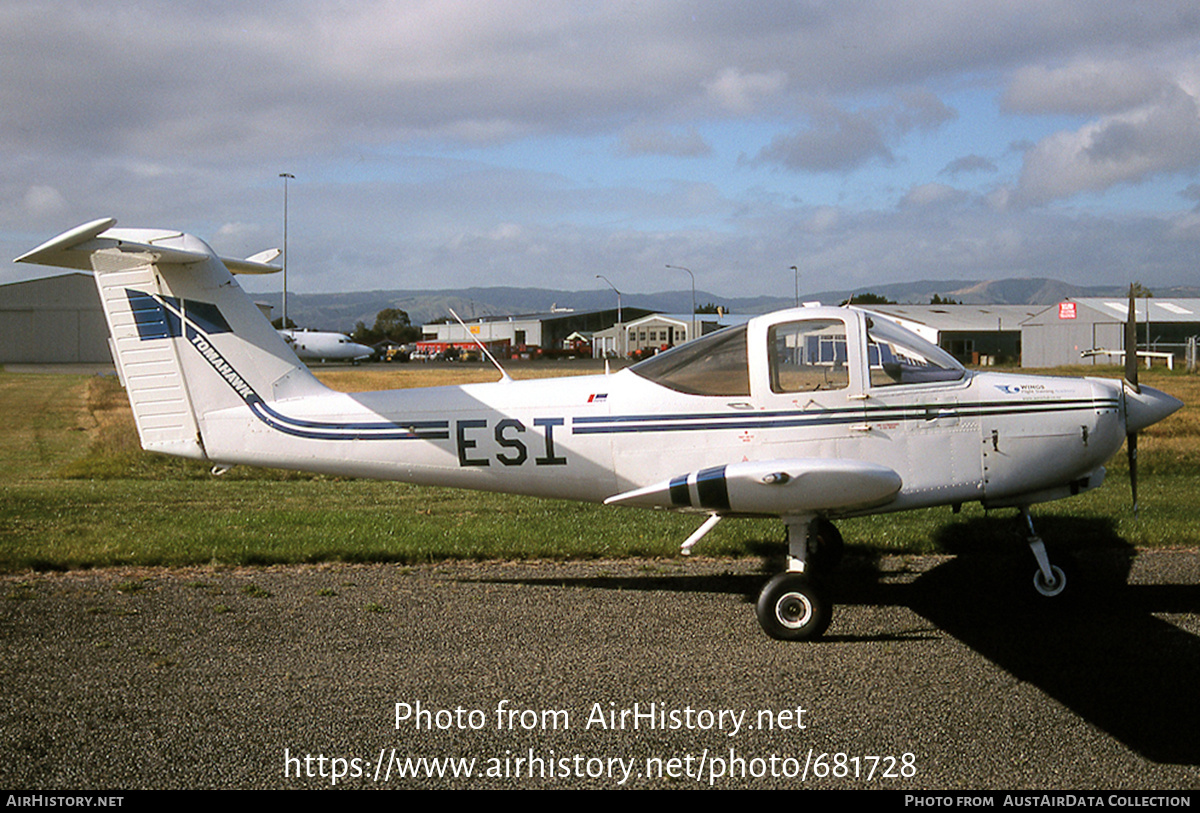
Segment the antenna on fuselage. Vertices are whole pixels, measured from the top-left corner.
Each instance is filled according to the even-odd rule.
[[[471,337],[484,354],[498,370],[502,376],[501,381],[509,382],[513,380],[474,333],[472,333],[460,317],[452,308],[448,308],[450,313],[463,328],[467,335]]]

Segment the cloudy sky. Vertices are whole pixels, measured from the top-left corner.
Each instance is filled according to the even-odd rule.
[[[0,8],[0,252],[11,258],[77,223],[112,215],[123,225],[181,228],[205,239],[222,253],[245,256],[282,243],[283,171],[297,176],[289,185],[289,287],[301,292],[494,285],[597,289],[601,273],[630,293],[688,288],[689,278],[666,264],[692,268],[699,288],[721,295],[791,294],[797,265],[803,292],[912,280],[1046,276],[1082,284],[1196,284],[1200,279],[1200,5],[1193,0],[1147,2],[840,0],[833,2],[551,2],[432,0],[424,2],[6,2]],[[2,263],[0,283],[40,276],[46,269]],[[278,282],[254,280],[247,288],[266,291]]]

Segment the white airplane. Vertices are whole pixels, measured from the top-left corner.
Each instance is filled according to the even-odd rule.
[[[945,352],[878,316],[852,307],[799,308],[774,313],[699,339],[615,374],[547,380],[511,381],[451,387],[359,393],[333,392],[315,379],[242,291],[232,274],[275,271],[262,261],[221,259],[200,239],[175,231],[115,228],[107,218],[72,229],[17,260],[94,271],[112,338],[114,354],[144,448],[225,465],[246,464],[708,514],[708,520],[682,545],[685,553],[723,516],[779,516],[787,526],[788,566],[765,585],[756,606],[760,626],[775,639],[817,638],[829,624],[832,606],[819,574],[836,560],[842,541],[831,519],[973,501],[1022,509],[1037,566],[1033,586],[1044,596],[1058,595],[1066,584],[1029,522],[1028,506],[1099,487],[1106,462],[1129,437],[1133,476],[1136,432],[1176,411],[1181,401],[1136,383],[1136,363],[1126,382],[967,371]]]
[[[328,361],[349,361],[354,362],[371,357],[375,352],[374,348],[354,342],[345,334],[336,332],[289,328],[276,331],[302,360]]]

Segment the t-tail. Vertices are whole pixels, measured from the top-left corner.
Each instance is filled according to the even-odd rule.
[[[220,258],[206,243],[191,235],[169,230],[112,228],[116,221],[110,218],[91,222],[66,232],[23,255],[15,261],[86,270],[94,274],[110,335],[110,346],[120,379],[128,394],[142,445],[145,449],[198,459],[207,459],[203,431],[205,414],[242,404],[261,411],[266,402],[329,392],[308,371],[234,279],[233,274],[278,272],[279,268],[268,263],[278,252],[265,252],[245,260]],[[197,352],[185,351],[190,344]]]

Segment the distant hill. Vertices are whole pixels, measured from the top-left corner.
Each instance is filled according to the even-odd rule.
[[[616,296],[608,289],[574,291],[534,288],[496,287],[449,290],[383,290],[326,294],[289,294],[289,317],[302,327],[350,332],[359,321],[372,325],[378,312],[386,307],[405,310],[415,325],[446,318],[451,307],[466,320],[487,315],[511,315],[547,312],[553,307],[589,310],[613,308]],[[856,293],[876,293],[902,304],[927,304],[935,294],[966,304],[1050,305],[1067,298],[1124,296],[1127,290],[1120,286],[1076,286],[1048,278],[1018,278],[992,281],[930,280],[801,294],[801,300],[836,304]],[[716,303],[735,313],[756,314],[794,305],[793,296],[724,297],[707,291],[696,291],[696,304]],[[622,305],[683,314],[691,308],[691,290],[622,295]],[[1200,297],[1200,287],[1155,288],[1159,297]],[[255,300],[273,305],[275,318],[281,315],[279,293],[254,295]]]
[[[1068,298],[1126,296],[1129,289],[1125,286],[1078,286],[1047,278],[1012,278],[1003,280],[981,281],[924,281],[875,286],[853,291],[831,291],[809,297],[825,302],[844,301],[853,293],[877,293],[894,300],[899,304],[927,304],[934,295],[952,299],[962,304],[979,305],[1051,305]],[[1189,286],[1152,289],[1160,297],[1200,297],[1200,288]]]

